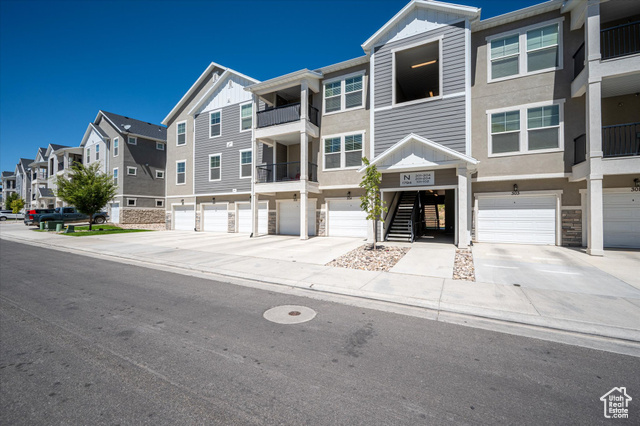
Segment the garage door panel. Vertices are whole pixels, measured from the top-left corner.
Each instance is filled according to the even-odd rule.
[[[244,204],[238,204],[238,233],[251,233],[252,229],[251,222],[252,222],[251,211],[251,206],[248,202]],[[268,202],[259,202],[258,219],[258,234],[268,234]]]
[[[603,241],[605,247],[636,248],[640,248],[640,194],[629,193],[603,194]]]
[[[195,226],[195,206],[179,206],[174,208],[174,229],[179,230],[193,230]]]
[[[228,232],[228,211],[226,203],[221,205],[214,205],[204,206],[203,211],[203,230],[209,232]]]
[[[299,201],[280,201],[278,208],[278,232],[282,235],[300,235],[300,205]],[[309,201],[307,214],[308,216],[308,235],[312,236],[316,235],[316,206],[315,201]]]
[[[327,235],[337,237],[356,237],[367,238],[367,229],[368,223],[366,219],[367,213],[362,211],[358,200],[328,200]]]

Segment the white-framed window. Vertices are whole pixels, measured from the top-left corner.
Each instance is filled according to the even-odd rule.
[[[358,72],[358,73],[346,75],[325,81],[323,93],[324,99],[324,114],[327,114],[360,108],[364,106],[364,72]]]
[[[503,33],[487,37],[487,64],[488,82],[498,81],[533,74],[561,69],[563,65],[562,38],[562,18],[543,23],[524,27],[509,33]]]
[[[135,198],[127,198],[127,206],[131,207],[135,207],[136,205],[137,199]]]
[[[186,143],[186,127],[187,123],[188,122],[185,121],[177,123],[176,128],[176,143],[178,146],[185,145]]]
[[[209,181],[221,181],[221,154],[210,154],[209,157]]]
[[[251,148],[247,150],[242,150],[239,152],[240,156],[240,178],[250,178],[252,175],[252,153]]]
[[[113,139],[113,156],[116,157],[119,155],[119,138],[117,137]]]
[[[98,161],[100,157],[100,146],[101,145],[97,144],[95,146],[96,151],[95,156],[95,160]]]
[[[240,131],[246,131],[251,130],[253,123],[253,113],[252,109],[254,104],[251,102],[250,103],[240,104]]]
[[[323,138],[323,170],[335,170],[357,168],[361,166],[362,164],[364,137],[364,132],[356,132],[347,134],[328,136]]]
[[[442,50],[443,36],[392,50],[393,57],[392,62],[392,105],[417,103],[441,98],[443,89],[442,62]]]
[[[162,151],[166,150],[165,149],[165,147],[164,143],[160,142],[156,142],[156,149]]]
[[[156,199],[155,202],[156,207],[164,207],[164,199]]]
[[[113,171],[113,183],[116,185],[118,185],[118,178],[119,170],[118,168],[114,168]]]
[[[180,160],[176,162],[176,184],[178,185],[182,185],[186,183],[186,160]]]
[[[137,175],[137,167],[133,167],[129,166],[127,168],[127,175],[131,175],[133,176]]]
[[[127,140],[128,144],[135,145],[137,145],[137,139],[138,138],[129,136]]]
[[[487,111],[488,120],[489,156],[492,157],[527,154],[562,151],[564,149],[563,114],[564,99],[550,102],[546,102],[516,106],[497,110]]]
[[[87,164],[89,164],[91,161],[91,149],[89,148],[87,148],[86,163]]]
[[[164,170],[156,170],[155,173],[156,178],[159,179],[164,179],[165,174]]]
[[[217,137],[221,135],[221,111],[214,111],[209,113],[210,133],[210,138]]]

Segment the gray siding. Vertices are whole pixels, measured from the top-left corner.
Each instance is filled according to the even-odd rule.
[[[374,112],[375,152],[376,156],[409,134],[414,133],[461,152],[465,152],[465,96],[460,96],[448,99],[437,100],[409,105],[398,105],[391,109]],[[378,48],[375,53],[375,109],[392,106],[392,49],[413,44],[442,36],[443,96],[465,92],[465,35],[464,22],[452,26],[448,26],[389,43]]]
[[[240,150],[251,149],[251,131],[240,132],[240,108],[239,104],[222,108],[221,117],[222,123],[221,136],[214,138],[209,138],[209,112],[203,112],[195,120],[195,143],[194,148],[195,152],[195,186],[194,190],[195,194],[219,193],[246,192],[251,191],[251,178],[240,179]],[[221,153],[221,181],[209,182],[209,155]],[[227,142],[233,142],[233,147],[227,147]]]
[[[131,145],[127,143],[126,139],[120,143],[120,153],[123,157],[123,165],[119,172],[121,178],[123,183],[123,193],[130,195],[147,195],[162,198],[165,196],[165,179],[157,179],[155,176],[155,170],[165,170],[166,166],[166,145],[164,150],[157,150],[155,141],[137,137],[137,145]],[[137,167],[137,176],[132,176],[127,175],[127,166]]]

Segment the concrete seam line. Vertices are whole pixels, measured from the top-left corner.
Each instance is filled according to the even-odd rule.
[[[542,316],[527,294],[526,295],[525,289],[521,287],[517,287],[518,290],[522,293],[529,303],[534,309],[538,315],[542,317]]]

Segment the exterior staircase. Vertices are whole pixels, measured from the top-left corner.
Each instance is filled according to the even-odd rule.
[[[401,194],[396,210],[394,214],[388,231],[386,237],[386,241],[393,241],[412,242],[415,237],[414,224],[414,209],[418,209],[418,191],[406,191]]]
[[[437,205],[433,204],[428,204],[424,206],[424,218],[426,229],[436,229],[434,230],[440,229],[439,218],[439,214],[438,210]]]

